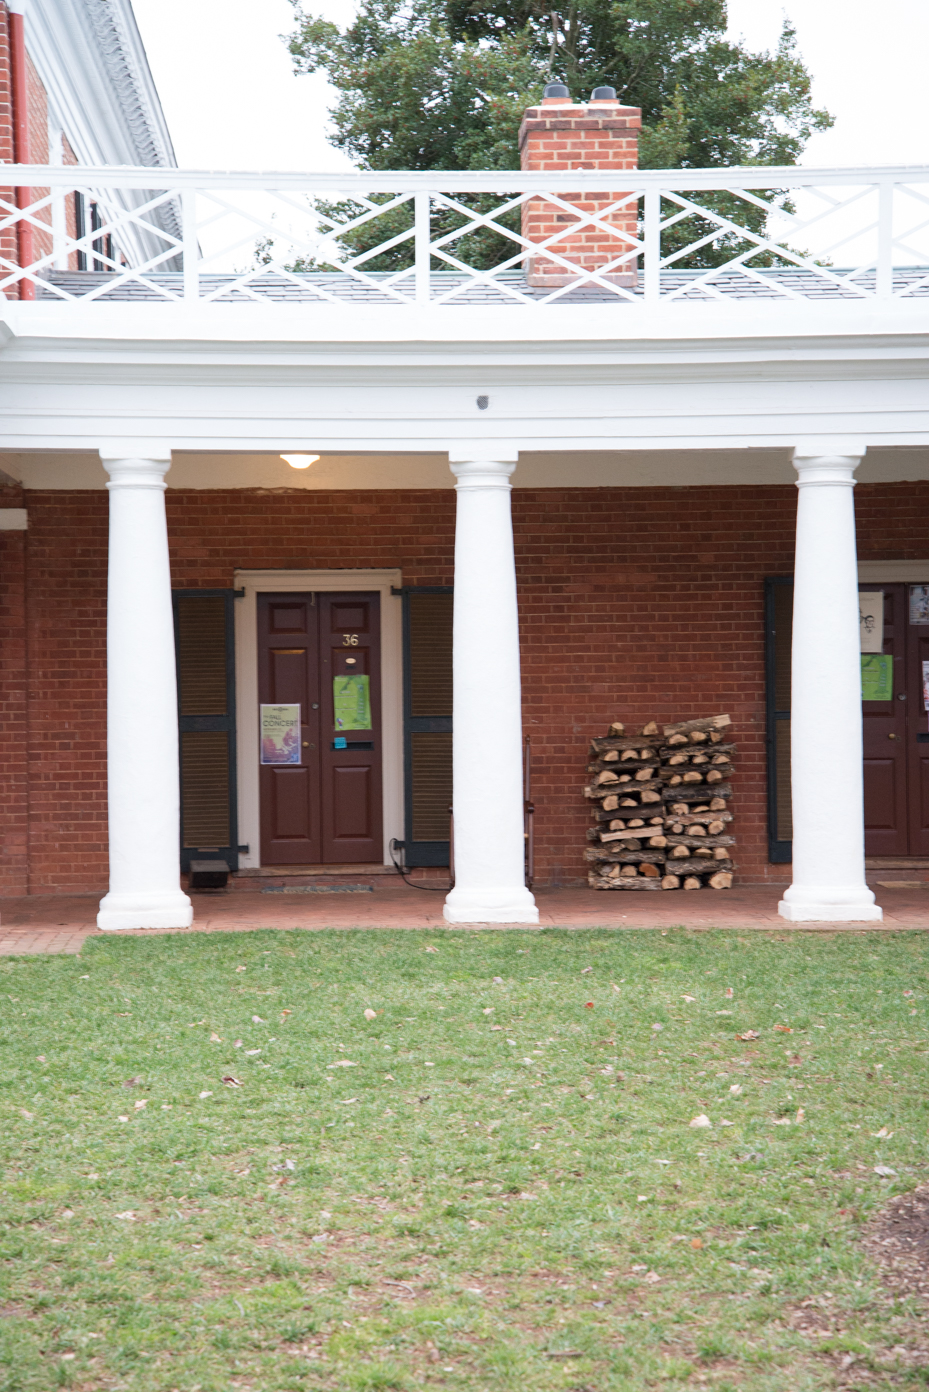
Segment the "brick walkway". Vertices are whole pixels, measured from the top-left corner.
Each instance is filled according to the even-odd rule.
[[[442,918],[443,894],[411,888],[396,879],[386,879],[364,892],[267,893],[247,891],[217,894],[194,893],[195,923],[186,933],[248,931],[258,929],[447,928]],[[716,893],[598,892],[585,889],[539,890],[536,895],[543,927],[664,928],[683,925],[694,929],[724,928],[797,930],[776,914],[781,887],[749,886]],[[0,901],[0,954],[78,953],[87,937],[101,936],[95,925],[97,896],[33,896]],[[929,929],[929,884],[893,887],[886,881],[872,885],[884,910],[884,925],[848,925],[848,930]],[[828,931],[842,925],[812,925],[798,931]]]

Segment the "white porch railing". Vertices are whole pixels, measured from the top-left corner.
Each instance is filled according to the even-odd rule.
[[[525,173],[201,173],[176,169],[8,166],[0,195],[0,289],[7,298],[35,298],[73,304],[119,300],[205,304],[235,301],[441,305],[480,304],[531,305],[598,301],[654,303],[681,300],[902,300],[929,295],[929,166],[819,170],[765,167],[678,171]],[[521,232],[521,209],[528,201],[552,211],[560,230],[535,242]],[[539,251],[568,283],[532,285],[525,269]],[[601,251],[597,265],[576,259],[571,243],[582,230],[594,234]],[[29,265],[19,265],[20,254],[22,225],[32,229]],[[571,201],[584,196],[586,211]]]

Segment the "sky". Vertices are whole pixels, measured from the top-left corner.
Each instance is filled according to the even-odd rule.
[[[281,35],[293,29],[293,10],[288,0],[134,0],[134,7],[181,167],[208,170],[269,170],[334,171],[351,168],[350,161],[327,142],[327,110],[335,96],[322,75],[295,76]],[[833,130],[813,135],[801,162],[811,168],[857,165],[929,164],[929,120],[925,97],[925,65],[929,44],[929,3],[925,0],[884,0],[878,7],[856,0],[729,0],[730,32],[756,50],[775,46],[785,13],[797,29],[800,52],[814,78],[814,100],[837,117]],[[352,0],[318,0],[306,8],[343,24],[352,12]]]

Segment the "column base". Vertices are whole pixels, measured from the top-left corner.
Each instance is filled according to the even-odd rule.
[[[101,930],[110,931],[156,928],[187,928],[193,924],[193,909],[190,899],[179,889],[157,893],[109,892],[101,901],[97,918],[97,925]]]
[[[874,922],[883,920],[883,911],[874,901],[873,892],[866,887],[792,886],[786,892],[778,907],[779,916],[794,922]]]
[[[444,919],[451,924],[488,924],[539,925],[539,912],[532,894],[525,887],[503,890],[470,890],[456,887],[448,894],[444,908]]]

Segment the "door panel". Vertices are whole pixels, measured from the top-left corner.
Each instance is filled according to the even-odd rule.
[[[342,595],[322,593],[319,597],[320,651],[320,710],[324,734],[321,755],[322,800],[322,860],[329,863],[379,862],[383,859],[382,822],[379,594]],[[370,727],[336,731],[333,679],[366,675],[369,679]],[[335,738],[345,739],[346,748],[335,748]]]
[[[319,736],[318,688],[319,678],[317,609],[312,594],[300,597],[264,595],[258,599],[259,699],[261,703],[301,705],[301,764],[297,766],[260,766],[261,838],[261,864],[274,865],[315,864],[321,861],[318,748]]]
[[[865,583],[859,589],[871,591],[881,589],[884,594],[884,635],[883,652],[894,657],[894,683],[892,699],[887,701],[866,701],[862,702],[864,761],[865,848],[867,856],[908,855],[907,800],[907,700],[898,698],[906,695],[906,585]]]
[[[908,722],[907,751],[909,794],[909,839],[911,856],[929,856],[929,715],[924,708],[922,681],[922,662],[929,662],[929,625],[909,624],[907,630],[908,648],[907,698]]]

